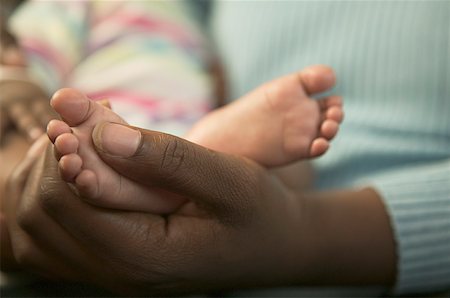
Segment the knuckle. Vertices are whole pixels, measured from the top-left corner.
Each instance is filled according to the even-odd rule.
[[[169,140],[165,141],[163,154],[160,163],[160,172],[169,177],[174,175],[179,169],[185,165],[186,158],[189,153],[189,149],[184,142],[176,138],[170,138]]]

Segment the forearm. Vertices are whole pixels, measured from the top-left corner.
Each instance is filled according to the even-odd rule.
[[[392,285],[395,280],[396,266],[395,245],[393,235],[388,216],[380,197],[373,189],[367,188],[360,190],[349,190],[324,192],[305,195],[304,199],[302,224],[300,238],[302,260],[299,268],[300,284],[337,285]]]

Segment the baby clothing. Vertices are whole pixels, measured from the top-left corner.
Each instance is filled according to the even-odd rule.
[[[212,107],[212,84],[207,71],[212,59],[203,33],[192,8],[181,1],[28,1],[17,10],[10,23],[11,30],[18,38],[27,56],[32,74],[45,88],[51,94],[61,87],[72,87],[78,89],[94,99],[109,99],[114,110],[132,125],[163,131],[178,135],[184,134],[189,127]]]

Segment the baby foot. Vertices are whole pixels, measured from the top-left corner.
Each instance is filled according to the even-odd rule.
[[[102,161],[95,151],[92,141],[92,132],[96,124],[105,121],[126,124],[124,120],[107,107],[91,100],[81,93],[72,89],[62,89],[55,93],[51,101],[51,105],[64,121],[53,120],[48,124],[47,133],[54,145],[56,157],[59,161],[59,168],[62,179],[73,184],[82,197],[92,203],[104,207],[140,211],[146,211],[159,214],[174,212],[182,203],[181,199],[168,200],[156,195],[154,191],[122,176]]]
[[[309,96],[315,93],[323,92],[331,88],[335,83],[335,77],[331,68],[324,66],[312,66],[300,72],[285,76],[265,84],[234,102],[209,114],[197,123],[186,138],[211,149],[245,156],[263,165],[271,167],[284,165],[302,159],[316,157],[326,152],[329,146],[329,142],[336,134],[343,117],[342,105],[340,97],[332,96],[318,100],[313,99]]]

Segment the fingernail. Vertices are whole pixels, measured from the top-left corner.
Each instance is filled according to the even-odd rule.
[[[129,157],[133,155],[136,151],[141,141],[141,134],[139,130],[130,128],[130,127],[123,125],[109,122],[105,122],[98,125],[94,128],[93,135],[93,141],[96,147],[102,151],[114,156],[123,157]]]

